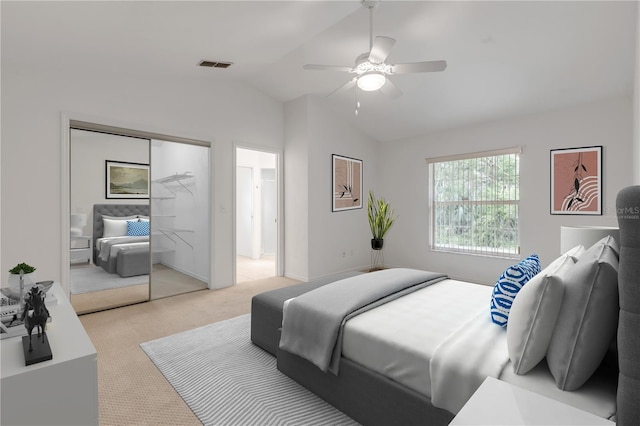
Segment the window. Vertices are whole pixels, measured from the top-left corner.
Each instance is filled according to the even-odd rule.
[[[431,249],[438,251],[453,252],[502,257],[517,257],[519,253],[519,235],[518,228],[519,206],[519,155],[522,149],[518,147],[496,151],[429,159],[431,229]]]

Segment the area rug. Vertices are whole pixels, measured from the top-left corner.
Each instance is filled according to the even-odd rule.
[[[98,266],[88,266],[80,268],[71,268],[70,273],[70,290],[71,294],[79,294],[103,290],[119,288],[149,283],[149,275],[143,275],[123,278],[116,274],[108,274],[105,270]]]
[[[250,314],[234,318],[141,344],[142,348],[182,398],[204,425],[358,425],[355,421],[336,409],[277,370],[275,357],[250,342]]]

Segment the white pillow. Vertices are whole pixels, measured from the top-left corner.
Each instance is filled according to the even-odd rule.
[[[580,244],[576,246],[567,251],[564,255],[568,255],[572,257],[577,261],[578,258],[586,251],[585,247],[581,244]]]
[[[132,220],[137,218],[138,217],[137,215],[125,216],[117,216],[101,215],[102,219],[121,220]]]
[[[564,290],[562,282],[562,275],[574,265],[575,260],[570,254],[566,253],[555,260],[548,266],[534,277],[520,290],[512,304],[507,327],[507,342],[509,355],[516,374],[525,374],[533,368],[545,357],[556,323],[562,303]]]
[[[103,222],[104,228],[103,233],[103,237],[110,237],[127,236],[127,220],[125,219],[120,220],[110,219],[103,218]]]

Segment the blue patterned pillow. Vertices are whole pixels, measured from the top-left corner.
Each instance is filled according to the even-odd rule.
[[[148,236],[150,229],[150,222],[146,221],[127,221],[127,236]]]
[[[495,284],[490,305],[491,318],[494,323],[504,327],[507,325],[508,318],[511,306],[518,292],[530,279],[541,271],[539,258],[536,254],[532,254],[515,265],[511,266],[505,270]]]

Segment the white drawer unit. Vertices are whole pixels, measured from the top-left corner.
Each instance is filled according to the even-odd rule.
[[[71,237],[70,252],[70,262],[72,263],[85,262],[92,263],[93,243],[91,236],[77,236]]]
[[[98,401],[97,352],[59,283],[55,283],[49,292],[55,295],[58,303],[47,306],[52,319],[47,325],[47,335],[51,348],[53,359],[26,366],[21,337],[4,338],[0,347],[1,355],[1,374],[0,385],[2,394],[0,412],[0,425],[99,425]]]

